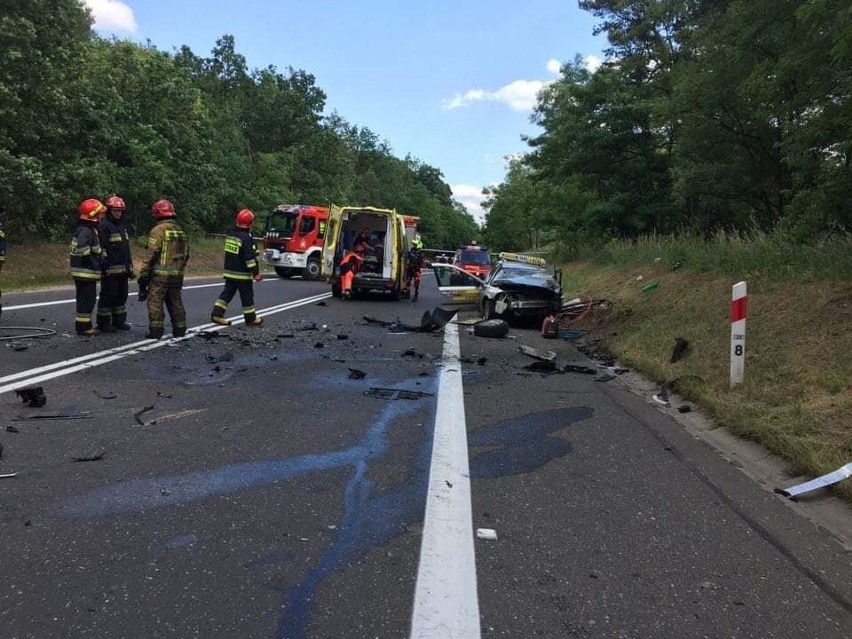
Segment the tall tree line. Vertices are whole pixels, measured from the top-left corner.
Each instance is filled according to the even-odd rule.
[[[813,241],[832,233],[852,231],[852,5],[846,0],[580,0],[579,5],[600,19],[598,30],[608,37],[607,63],[592,74],[579,58],[563,66],[560,78],[542,91],[532,117],[543,133],[527,140],[531,151],[513,163],[502,185],[484,191],[488,213],[485,232],[489,243],[533,249],[542,243],[567,247],[647,234],[696,233],[708,235],[720,230],[774,233],[795,241]]]
[[[309,72],[289,68],[283,73],[274,67],[251,69],[229,34],[220,38],[206,58],[185,47],[169,54],[148,45],[100,38],[92,32],[90,15],[78,0],[2,0],[0,16],[0,200],[7,210],[11,237],[62,238],[73,221],[76,204],[84,198],[121,194],[127,202],[131,222],[138,221],[138,232],[146,231],[148,206],[161,196],[173,200],[184,223],[200,231],[217,231],[230,224],[235,211],[246,206],[261,214],[281,203],[346,204],[392,207],[421,218],[421,230],[430,246],[450,246],[470,239],[479,231],[474,220],[454,199],[439,170],[410,157],[396,158],[389,144],[367,128],[348,123],[339,113],[325,114],[326,95]]]

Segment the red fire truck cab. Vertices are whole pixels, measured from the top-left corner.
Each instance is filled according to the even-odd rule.
[[[474,243],[460,247],[456,252],[452,264],[478,277],[483,278],[488,275],[491,270],[491,263],[490,252],[484,247]]]
[[[280,277],[287,278],[300,275],[305,279],[319,279],[323,243],[328,224],[329,208],[311,205],[294,205],[284,204],[279,206],[267,216],[264,260],[271,265]]]

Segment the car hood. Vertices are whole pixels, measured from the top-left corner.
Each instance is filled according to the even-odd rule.
[[[561,288],[557,282],[550,278],[544,278],[531,275],[529,276],[520,276],[504,279],[494,280],[493,285],[505,291],[522,292],[539,292],[547,291],[556,296],[561,295]]]

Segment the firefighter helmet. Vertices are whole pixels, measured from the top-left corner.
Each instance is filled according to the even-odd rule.
[[[78,208],[78,216],[80,220],[89,221],[97,221],[101,214],[105,213],[105,205],[97,199],[91,198],[83,201]]]
[[[175,217],[175,210],[173,205],[168,199],[161,199],[152,204],[152,213],[154,218],[158,220]]]
[[[251,228],[254,221],[254,214],[248,209],[241,209],[237,214],[235,223],[237,228],[247,229]]]
[[[107,208],[112,209],[119,209],[123,210],[126,208],[124,200],[120,196],[113,195],[107,199],[105,204]]]

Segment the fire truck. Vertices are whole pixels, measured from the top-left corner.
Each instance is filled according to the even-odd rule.
[[[328,224],[329,208],[312,205],[299,205],[281,204],[267,216],[264,258],[280,277],[285,278],[301,275],[303,279],[319,279],[323,244]]]
[[[456,252],[452,264],[480,278],[485,278],[491,270],[491,260],[489,251],[484,247],[472,242],[470,245],[461,246]]]

